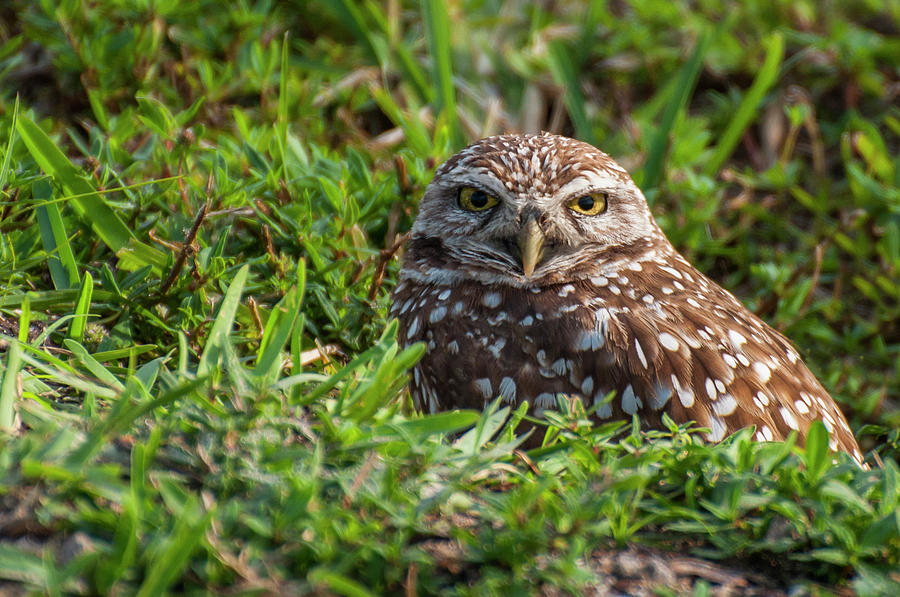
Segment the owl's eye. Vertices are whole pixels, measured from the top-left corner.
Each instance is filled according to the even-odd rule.
[[[567,207],[579,214],[591,216],[598,215],[606,211],[607,205],[607,197],[606,193],[597,192],[575,198],[567,202]]]
[[[463,187],[459,189],[458,203],[461,208],[468,211],[477,212],[485,211],[497,205],[500,201],[495,197],[481,190],[471,187]]]

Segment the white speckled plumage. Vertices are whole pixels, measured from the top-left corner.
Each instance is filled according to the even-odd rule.
[[[420,407],[435,410],[459,407],[479,408],[500,394],[510,403],[528,402],[537,414],[555,406],[557,394],[580,398],[599,420],[638,414],[647,427],[660,426],[663,411],[679,422],[692,420],[709,429],[708,440],[716,441],[741,428],[755,424],[757,441],[778,440],[797,430],[803,439],[811,422],[821,419],[833,434],[833,449],[846,451],[861,463],[862,455],[842,413],[787,340],[679,256],[654,221],[642,193],[618,164],[598,149],[573,139],[546,134],[497,136],[481,140],[449,159],[438,169],[421,202],[393,301],[392,314],[401,320],[401,338],[408,343],[429,340],[427,353],[415,369],[410,390]],[[543,245],[532,272],[524,266],[523,227],[537,221]],[[468,186],[497,199],[495,205],[483,211],[465,210],[459,202],[460,189]],[[605,209],[597,215],[585,215],[571,210],[571,201],[588,195],[605,197]]]

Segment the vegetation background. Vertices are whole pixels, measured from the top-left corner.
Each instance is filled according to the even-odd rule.
[[[516,2],[498,0],[406,1],[13,0],[0,6],[0,332],[0,593],[69,594],[505,594],[618,593],[900,594],[900,450],[900,1],[890,0]],[[507,409],[422,416],[412,412],[403,383],[421,348],[399,349],[386,314],[403,238],[434,167],[469,141],[492,133],[544,129],[594,142],[627,167],[646,191],[658,220],[678,249],[791,339],[845,410],[874,468],[868,472],[828,455],[824,427],[814,428],[807,445],[753,443],[745,431],[716,446],[704,446],[690,428],[642,433],[628,422],[593,429],[579,412],[562,412],[550,422],[543,449],[519,452]],[[630,577],[622,552],[641,555]]]

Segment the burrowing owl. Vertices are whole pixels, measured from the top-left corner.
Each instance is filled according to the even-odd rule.
[[[781,440],[795,429],[803,438],[811,422],[819,418],[831,433],[831,449],[845,451],[861,462],[860,449],[838,406],[801,360],[791,343],[687,262],[670,243],[652,217],[645,198],[624,169],[604,153],[583,142],[544,133],[540,135],[504,135],[481,140],[452,157],[438,169],[421,202],[393,299],[391,314],[399,318],[401,339],[404,343],[425,342],[428,351],[413,371],[411,391],[418,406],[432,412],[452,408],[480,408],[498,396],[513,405],[527,400],[534,415],[557,405],[557,395],[578,396],[597,419],[628,418],[636,412],[646,427],[660,426],[663,411],[677,422],[694,421],[710,430],[706,437],[714,442],[741,428],[755,424],[757,440]]]

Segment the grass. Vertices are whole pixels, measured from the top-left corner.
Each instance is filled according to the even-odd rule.
[[[0,277],[0,378],[0,589],[36,594],[309,593],[351,595],[579,592],[604,581],[590,565],[591,553],[633,544],[683,552],[762,570],[777,587],[810,593],[896,594],[900,589],[900,494],[897,460],[900,453],[900,111],[897,106],[900,11],[896,2],[674,3],[657,0],[552,8],[524,3],[278,2],[15,2],[0,12]],[[868,472],[827,454],[824,428],[813,429],[807,446],[752,443],[747,431],[708,447],[690,426],[642,433],[630,421],[593,428],[575,411],[552,416],[543,448],[523,452],[513,430],[522,413],[504,408],[423,416],[413,413],[404,385],[422,347],[400,348],[387,312],[402,240],[435,165],[481,134],[541,127],[595,141],[641,180],[662,227],[685,255],[793,340],[847,414],[875,468]]]

